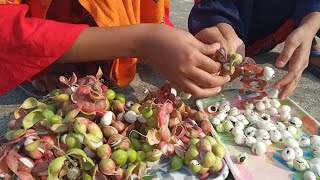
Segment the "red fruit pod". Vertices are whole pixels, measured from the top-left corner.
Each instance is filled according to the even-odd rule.
[[[125,128],[125,124],[122,122],[117,120],[113,120],[115,121],[112,121],[111,125],[116,128],[119,133],[121,133]]]
[[[171,133],[168,127],[166,126],[162,126],[159,130],[158,132],[160,136],[162,141],[169,142],[171,139]]]
[[[173,144],[162,141],[158,144],[158,148],[161,150],[162,154],[169,155],[175,154],[174,153],[175,148]]]
[[[105,158],[100,161],[98,166],[100,171],[104,174],[109,175],[114,174],[115,172],[116,166],[113,160],[109,158]]]
[[[22,157],[18,158],[18,171],[27,172],[27,173],[31,173],[32,169],[33,169],[35,164],[34,161],[29,158],[25,157]]]
[[[43,149],[39,147],[37,150],[31,152],[27,151],[26,152],[27,155],[31,158],[36,160],[37,159],[41,159],[44,155],[44,149]]]
[[[201,128],[204,134],[209,135],[210,134],[212,130],[212,126],[210,122],[206,120],[204,121],[202,121],[201,124]]]
[[[115,134],[118,134],[118,130],[116,128],[112,126],[103,126],[102,128],[104,136],[108,138],[109,137]]]
[[[196,130],[192,128],[188,128],[186,131],[186,136],[191,139],[199,137],[199,132]]]
[[[57,145],[57,143],[58,143],[56,138],[54,136],[50,135],[40,135],[40,137],[43,141],[42,145],[47,149],[52,149],[53,147],[53,145]]]
[[[200,111],[196,112],[194,117],[196,121],[200,122],[206,120],[208,120],[208,115],[202,110],[198,110]]]
[[[190,140],[188,137],[184,136],[183,135],[180,139],[184,144],[188,144]]]

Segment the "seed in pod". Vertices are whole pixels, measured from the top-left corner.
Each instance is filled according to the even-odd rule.
[[[252,103],[246,103],[243,105],[245,109],[252,110],[255,108],[254,104]]]
[[[238,120],[233,116],[227,116],[226,119],[226,121],[229,121],[233,123],[234,125]]]
[[[299,147],[295,147],[294,149],[295,153],[295,157],[298,158],[303,156],[303,150]]]
[[[318,164],[310,164],[310,169],[309,170],[316,174],[318,176],[320,176],[320,165]]]
[[[245,129],[244,133],[247,137],[250,136],[254,136],[257,130],[255,130],[257,129],[251,126],[250,126]]]
[[[312,150],[315,151],[319,150],[320,148],[320,142],[318,142],[313,144],[312,145]]]
[[[73,180],[77,179],[80,175],[81,171],[78,167],[73,167],[69,169],[67,173],[67,175],[68,179]]]
[[[277,109],[273,107],[269,107],[271,108],[266,109],[266,111],[265,111],[268,115],[273,116],[277,115],[278,113]]]
[[[281,105],[281,103],[276,99],[271,99],[270,101],[271,107],[278,109]]]
[[[133,101],[129,101],[125,103],[126,108],[130,109],[134,104],[134,102]]]
[[[217,131],[218,132],[223,133],[221,132],[225,132],[224,125],[222,124],[217,124],[219,125],[215,125],[217,126],[215,127]]]
[[[290,114],[291,110],[291,107],[287,105],[281,105],[278,110],[279,113],[281,114],[287,112],[289,112]]]
[[[310,139],[307,137],[301,137],[299,140],[299,146],[302,147],[308,147],[310,144]]]
[[[201,169],[201,164],[196,160],[192,160],[191,162],[190,160],[189,169],[192,171],[190,172],[196,173],[200,171]]]
[[[268,91],[268,96],[270,99],[274,99],[278,98],[279,90],[275,89],[272,89]]]
[[[276,125],[275,123],[277,130],[281,131],[282,130],[286,130],[286,126],[281,122],[276,122]]]
[[[221,120],[215,117],[211,119],[210,118],[210,122],[215,126],[219,124],[221,124]]]
[[[256,129],[255,137],[258,138],[256,137],[260,137],[264,140],[266,140],[270,139],[270,135],[269,135],[268,131],[267,131],[263,129],[258,129],[257,131]]]
[[[228,114],[220,112],[214,117],[220,119],[220,121],[224,121],[225,119],[228,115]]]
[[[311,171],[309,170],[305,172],[303,178],[304,176],[304,180],[316,180],[316,175]]]
[[[255,104],[255,108],[259,111],[261,112],[265,111],[266,108],[264,103],[262,101],[259,101]]]
[[[287,147],[292,148],[292,149],[300,146],[299,145],[299,144],[297,140],[296,140],[292,137],[287,137],[284,141],[284,142],[286,146]]]
[[[289,121],[291,117],[291,116],[290,112],[284,112],[280,114],[280,120],[284,122]]]
[[[235,116],[239,115],[239,111],[238,108],[234,107],[232,107],[229,112],[229,116]]]
[[[289,121],[289,123],[293,126],[297,127],[297,128],[301,127],[302,123],[301,119],[297,117],[292,117]]]
[[[259,129],[263,129],[269,131],[269,122],[265,121],[258,121],[256,124]]]
[[[238,121],[242,121],[247,118],[242,114],[237,115],[234,117],[236,117]]]
[[[131,111],[127,111],[124,115],[125,120],[129,123],[134,123],[137,119],[137,115],[134,111],[130,110]]]
[[[266,140],[263,139],[261,142],[262,142],[267,146],[268,146],[272,145],[272,141],[268,139]]]
[[[242,134],[240,134],[234,137],[234,139],[235,143],[239,145],[241,145],[245,143],[246,141],[246,136]]]
[[[232,129],[232,134],[235,136],[239,135],[244,134],[243,129],[241,127],[237,126]]]
[[[280,131],[276,130],[272,130],[271,132],[270,130],[270,137],[271,141],[276,142],[280,141],[281,137],[281,135]]]
[[[263,102],[265,106],[265,109],[267,109],[271,108],[271,104],[269,100],[270,99],[267,99],[264,101]]]
[[[313,157],[318,158],[320,157],[320,150],[316,150],[312,152],[313,156]]]
[[[311,135],[310,137],[310,141],[311,145],[316,143],[319,142],[320,142],[320,136],[316,135]]]
[[[247,163],[248,161],[248,157],[246,153],[240,153],[237,157],[238,164],[239,163],[243,164],[241,163]]]
[[[267,113],[263,113],[259,115],[259,120],[262,121],[271,121],[270,115],[266,114]]]
[[[209,114],[210,112],[212,114],[217,112],[220,106],[220,102],[217,102],[209,106],[208,106],[207,110]]]
[[[257,155],[264,155],[262,154],[266,153],[267,149],[267,147],[264,143],[260,141],[261,142],[256,142],[256,143],[252,145],[252,152],[256,154]]]
[[[240,121],[246,126],[249,125],[249,121],[246,119],[244,119]]]
[[[289,137],[292,137],[292,134],[285,130],[280,130],[281,136],[281,140],[283,141]]]
[[[296,127],[292,126],[288,126],[287,125],[286,130],[293,135],[294,135],[298,132],[297,131]]]
[[[295,153],[293,149],[288,147],[286,148],[282,151],[282,157],[286,162],[291,161],[295,158]]]
[[[223,124],[224,130],[227,132],[231,131],[234,127],[233,123],[230,121],[224,121]]]
[[[243,130],[245,127],[245,126],[241,121],[237,121],[234,126],[237,127],[238,127]]]
[[[251,109],[245,109],[243,113],[245,115],[243,116],[248,116],[252,114],[254,111]]]
[[[246,116],[247,120],[252,124],[254,124],[259,121],[259,118],[257,113],[254,112],[250,114],[251,115]]]
[[[254,143],[255,144],[257,142],[256,138],[252,136],[248,136],[250,137],[246,137],[246,144],[248,147],[252,147]]]
[[[301,157],[296,157],[293,161],[293,167],[298,171],[303,171],[309,168],[309,165],[307,161]]]
[[[270,67],[266,67],[268,66],[264,67],[263,74],[263,76],[266,81],[270,81],[274,76],[275,71]]]
[[[213,151],[212,150],[212,146],[209,140],[205,139],[201,139],[196,145],[199,150],[203,152]]]

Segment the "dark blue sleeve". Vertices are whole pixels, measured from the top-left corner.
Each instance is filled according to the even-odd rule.
[[[237,32],[239,36],[242,36],[244,32],[244,28],[241,21],[237,7],[235,5],[233,0],[201,0],[200,2],[195,4],[192,9],[189,16],[188,24],[189,30],[192,34],[196,34],[203,29],[206,28],[214,26],[220,23],[227,23],[234,27],[235,31]]]
[[[298,26],[304,17],[305,16],[310,13],[313,12],[320,12],[320,0],[296,0],[296,8],[295,12],[293,16],[295,23],[296,26]],[[320,37],[320,32],[317,33],[318,37]]]

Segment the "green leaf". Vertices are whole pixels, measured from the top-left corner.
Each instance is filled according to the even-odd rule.
[[[79,159],[81,164],[81,168],[82,167],[86,170],[88,170],[94,167],[95,165],[92,159],[88,157],[84,151],[80,149],[74,148],[72,149],[71,149],[65,154],[68,155],[75,155],[75,157]],[[82,161],[84,160],[82,159],[85,158],[86,162]],[[83,158],[79,158],[79,156],[82,157],[83,157]]]
[[[48,176],[47,180],[59,180],[59,176],[58,178],[60,172],[63,167],[63,166],[65,163],[66,157],[64,156],[60,157],[59,157],[53,160],[50,164],[48,168]]]
[[[31,128],[33,125],[42,120],[45,119],[45,118],[42,113],[42,110],[41,109],[38,109],[34,110],[29,113],[23,118],[22,123],[25,130]]]
[[[67,124],[54,124],[50,127],[50,131],[51,130],[56,133],[62,133],[68,131],[68,129],[69,129]]]
[[[134,165],[131,165],[127,168],[126,173],[126,179],[131,179],[132,173],[134,169],[135,169],[137,165],[136,164],[132,164]]]
[[[155,177],[154,176],[148,175],[144,176],[143,175],[142,180],[151,180]]]
[[[30,109],[31,109],[37,106],[38,100],[35,98],[32,97],[28,98],[24,101],[20,107],[20,108],[27,109],[25,110]]]

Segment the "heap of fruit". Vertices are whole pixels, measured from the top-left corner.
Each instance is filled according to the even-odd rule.
[[[182,92],[178,97],[175,90],[166,84],[155,92],[149,92],[145,100],[141,103],[134,103],[126,100],[124,95],[116,93],[102,84],[100,80],[102,74],[100,69],[96,76],[87,76],[78,80],[75,74],[69,79],[60,76],[60,80],[68,88],[55,90],[40,100],[33,98],[26,99],[23,103],[14,113],[13,119],[8,123],[8,131],[0,148],[0,176],[6,179],[19,179],[23,180],[40,179],[82,179],[86,180],[93,179],[127,179],[135,177],[139,179],[151,175],[147,172],[153,165],[158,163],[162,157],[171,157],[171,171],[182,169],[184,163],[195,173],[204,178],[209,177],[210,173],[218,173],[222,167],[221,159],[224,154],[224,149],[209,135],[212,127],[205,112],[193,109],[182,101],[191,96]]]

